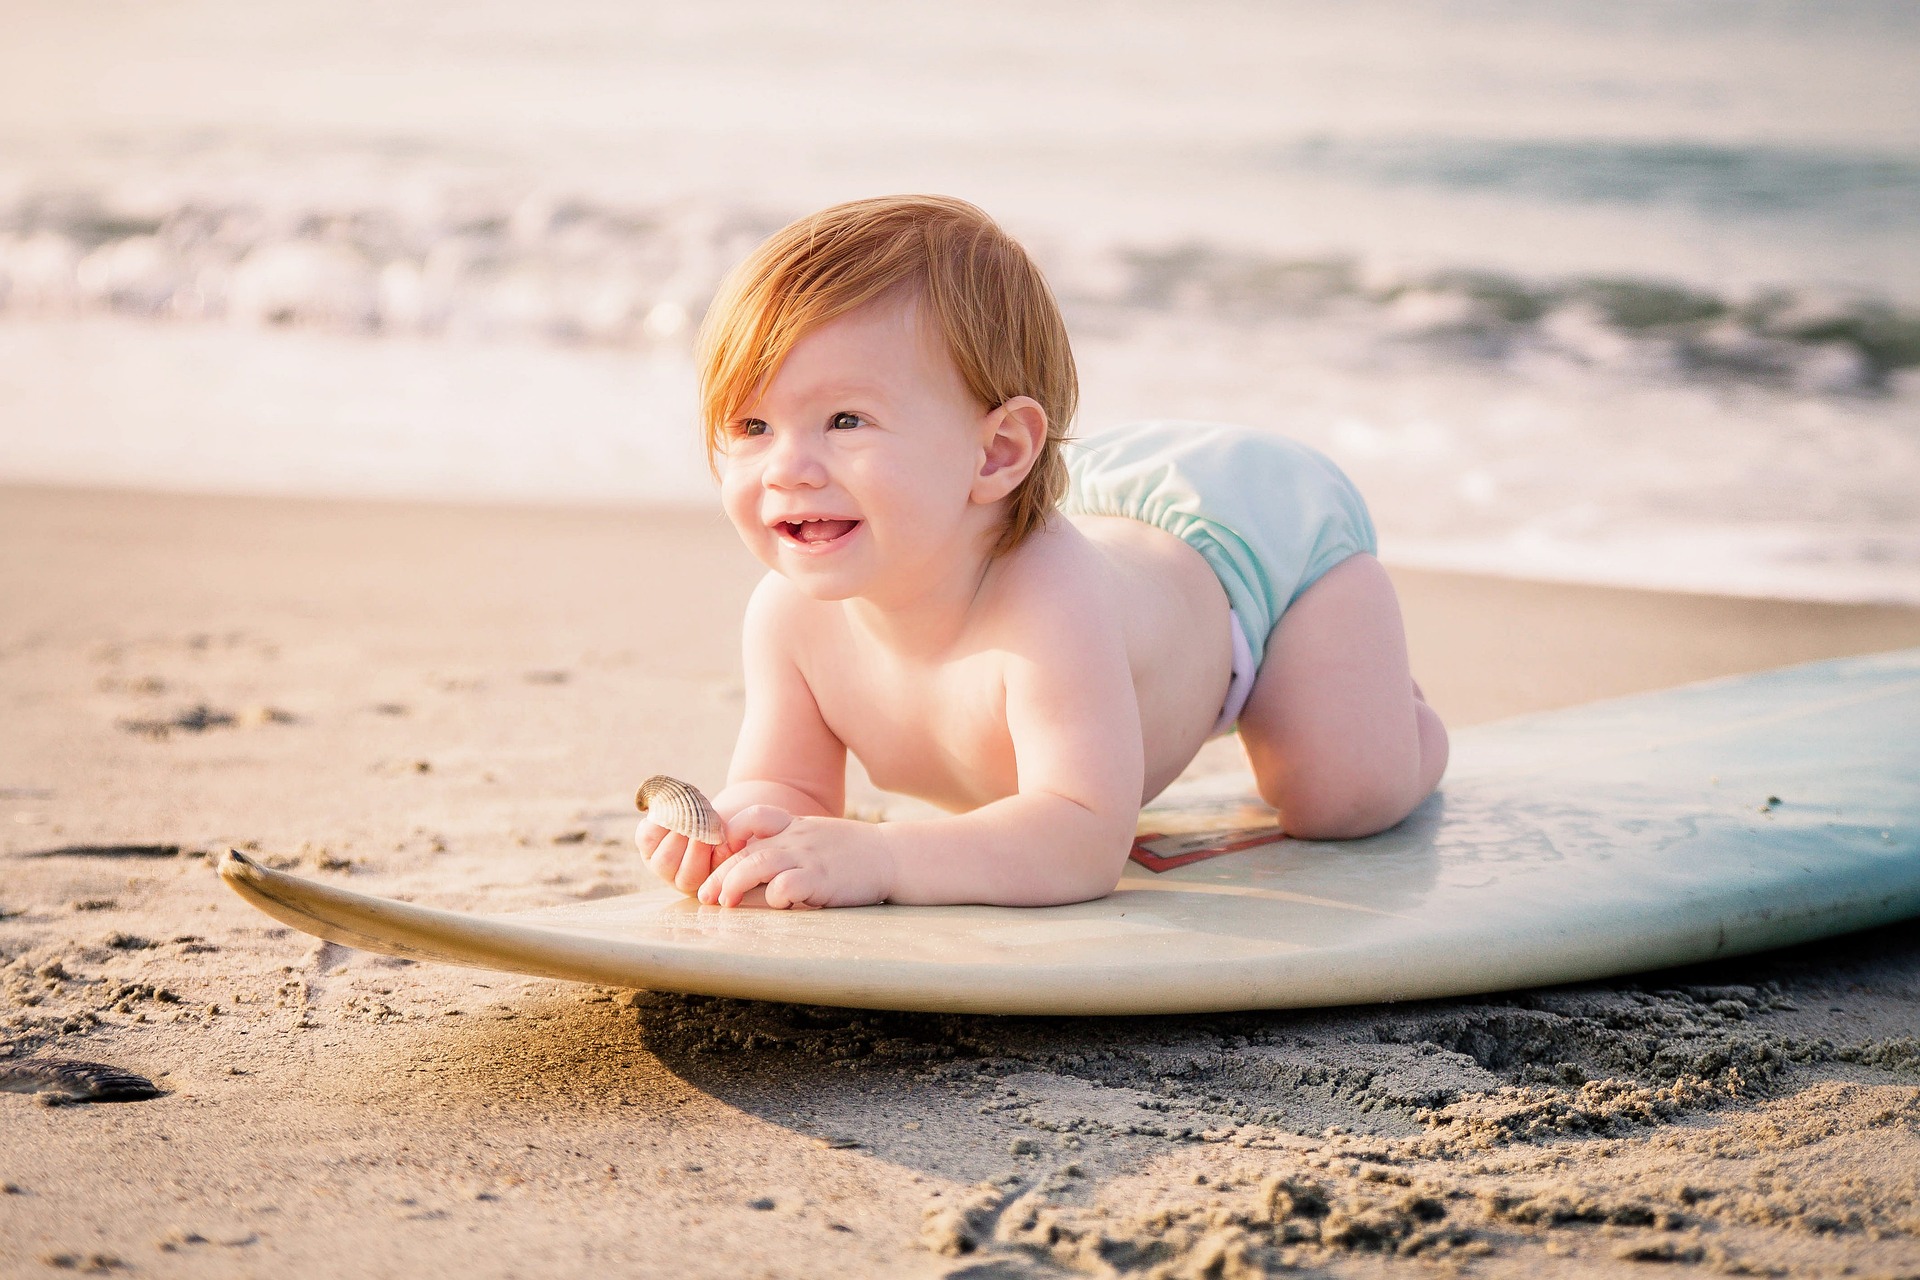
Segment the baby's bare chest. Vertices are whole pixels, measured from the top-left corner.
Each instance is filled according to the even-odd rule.
[[[982,654],[951,661],[934,668],[869,659],[841,664],[809,679],[825,723],[859,760],[876,785],[950,808],[971,808],[1014,793],[1018,789],[1014,752],[1007,726],[1003,671],[998,655]]]

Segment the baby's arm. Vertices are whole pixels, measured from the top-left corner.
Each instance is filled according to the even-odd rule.
[[[1113,890],[1131,850],[1144,779],[1144,750],[1138,707],[1119,626],[1065,626],[1034,628],[1028,643],[1009,655],[1005,678],[1006,717],[1018,767],[1018,793],[953,817],[881,826],[894,845],[895,881],[889,900],[908,903],[987,903],[1003,905],[1046,905],[1097,898]]]
[[[767,825],[766,813],[837,817],[844,808],[846,750],[825,724],[787,646],[780,642],[792,620],[782,617],[779,580],[770,575],[756,589],[747,608],[743,632],[746,697],[745,714],[729,772],[729,785],[714,797],[715,808],[729,828],[729,842],[718,847],[692,841],[643,820],[635,839],[651,870],[691,896],[717,866],[746,843],[749,834]]]
[[[771,814],[742,814],[742,819],[771,818],[764,826],[744,821],[755,838],[740,855],[716,870],[699,892],[703,902],[737,905],[755,886],[765,885],[770,905],[820,906],[875,902],[1041,905],[1090,899],[1112,890],[1131,846],[1145,770],[1139,714],[1116,601],[1084,576],[1044,574],[1008,590],[1000,624],[1005,718],[1017,768],[1018,793],[959,816],[879,825],[797,815],[787,824]]]

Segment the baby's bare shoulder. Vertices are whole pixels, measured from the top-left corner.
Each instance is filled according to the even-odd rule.
[[[1095,545],[1066,520],[1056,518],[1007,555],[999,565],[993,601],[997,624],[1023,630],[1050,630],[1062,626],[1080,628],[1118,620],[1122,610],[1121,595],[1109,561]]]
[[[745,628],[749,635],[784,636],[791,638],[800,634],[810,634],[831,611],[803,593],[779,574],[770,571],[762,577],[750,596],[745,615]]]

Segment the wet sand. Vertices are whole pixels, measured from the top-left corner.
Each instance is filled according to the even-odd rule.
[[[737,618],[756,571],[715,514],[330,503],[8,488],[0,504],[0,1062],[34,1053],[98,1061],[153,1078],[161,1097],[56,1108],[0,1091],[0,1274],[301,1275],[1245,1276],[1293,1266],[1340,1274],[1613,1275],[1647,1262],[1752,1274],[1913,1275],[1920,1262],[1920,931],[1902,926],[1766,956],[1552,991],[1341,1011],[1095,1021],[892,1015],[649,995],[415,965],[349,951],[278,927],[220,888],[205,854],[232,843],[299,872],[455,908],[500,911],[622,892],[646,882],[625,845],[632,785],[656,769],[717,784],[738,718]],[[1714,599],[1399,572],[1418,678],[1453,725],[1804,659],[1920,644],[1920,611]],[[1211,747],[1199,768],[1229,764],[1228,744]]]

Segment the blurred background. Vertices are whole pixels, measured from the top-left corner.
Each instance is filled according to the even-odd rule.
[[[1370,495],[1389,563],[1799,599],[1920,602],[1920,11],[1903,0],[1532,0],[870,3],[360,0],[305,5],[213,0],[9,0],[0,54],[0,480],[182,491],[616,504],[714,504],[694,429],[690,338],[719,274],[786,219],[838,199],[896,191],[943,191],[981,203],[1035,250],[1063,298],[1083,369],[1083,434],[1145,415],[1221,418],[1282,430],[1331,453]]]

